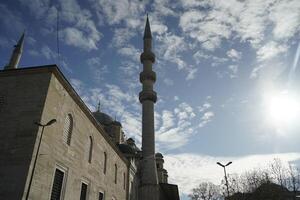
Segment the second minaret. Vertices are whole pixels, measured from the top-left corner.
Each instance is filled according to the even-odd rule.
[[[155,56],[152,50],[152,36],[148,16],[147,18],[144,35],[144,50],[141,56],[141,62],[143,65],[143,70],[140,74],[140,81],[142,84],[143,88],[139,95],[139,99],[142,105],[142,153],[141,174],[140,197],[139,199],[146,200],[158,200],[159,193],[157,173],[156,167],[155,154],[155,141],[154,118],[154,103],[156,102],[157,98],[156,92],[153,90],[153,86],[156,80],[156,74],[152,69],[152,65],[155,61]]]

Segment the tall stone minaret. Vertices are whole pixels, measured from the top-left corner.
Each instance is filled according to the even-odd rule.
[[[17,68],[23,51],[24,39],[25,33],[23,33],[17,44],[15,46],[9,62],[4,68],[5,70],[8,69],[15,69]]]
[[[156,102],[157,98],[156,92],[153,89],[153,85],[156,80],[156,75],[154,71],[152,71],[152,65],[155,61],[155,54],[151,51],[152,47],[152,38],[148,15],[147,18],[144,35],[144,52],[142,53],[140,58],[143,65],[143,70],[140,74],[140,81],[142,84],[143,88],[139,95],[139,99],[142,105],[142,151],[141,174],[141,181],[139,195],[141,200],[158,200],[159,198],[158,178],[157,175],[155,155],[155,141],[154,118],[154,103]]]

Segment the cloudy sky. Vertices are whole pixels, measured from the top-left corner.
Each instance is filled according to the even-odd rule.
[[[138,57],[142,50],[142,39],[146,14],[148,12],[152,31],[154,51],[157,58],[154,68],[158,77],[155,88],[158,94],[158,101],[155,107],[155,119],[157,150],[165,155],[170,182],[178,184],[183,199],[196,184],[205,179],[219,184],[222,177],[222,170],[216,165],[216,161],[233,161],[228,173],[240,172],[255,167],[262,167],[275,157],[293,163],[300,163],[300,147],[299,98],[300,72],[298,59],[300,52],[300,0],[161,0],[146,1],[138,0],[59,0],[15,0],[17,1],[0,1],[0,65],[4,66],[8,61],[11,49],[25,29],[26,35],[24,52],[20,66],[36,66],[56,63],[91,110],[94,111],[99,100],[101,101],[101,110],[111,115],[121,122],[128,137],[133,137],[139,144],[141,139],[141,106],[138,100],[138,94],[141,89],[139,81],[139,72],[143,69]]]

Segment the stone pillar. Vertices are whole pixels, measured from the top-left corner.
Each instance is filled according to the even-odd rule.
[[[164,162],[163,155],[160,153],[156,153],[156,163],[157,169],[158,179],[159,183],[168,183],[168,173],[166,169],[164,169]]]
[[[159,200],[159,192],[157,172],[156,168],[155,151],[155,141],[154,118],[154,103],[156,102],[157,98],[156,92],[153,89],[153,85],[156,80],[156,75],[154,71],[152,71],[152,65],[155,60],[155,56],[152,52],[152,39],[149,21],[147,16],[144,37],[144,51],[141,55],[141,62],[143,65],[143,70],[140,74],[140,81],[143,86],[143,88],[139,95],[139,99],[142,105],[142,150],[141,173],[141,181],[140,188],[139,199],[144,200]]]

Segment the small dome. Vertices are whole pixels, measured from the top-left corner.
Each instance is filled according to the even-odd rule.
[[[155,157],[158,158],[163,158],[163,155],[162,154],[158,152],[158,153],[155,154]]]
[[[137,153],[137,149],[136,149],[132,146],[125,144],[119,144],[119,146],[118,144],[119,148],[121,151],[122,152],[126,154],[136,154]]]
[[[113,121],[113,123],[114,125],[122,127],[122,124],[118,121]]]
[[[97,121],[101,124],[106,126],[112,124],[114,120],[108,115],[99,111],[95,111],[97,112],[93,112],[93,115]]]
[[[130,145],[135,145],[135,140],[133,138],[129,138],[128,140],[127,138],[127,143]]]

